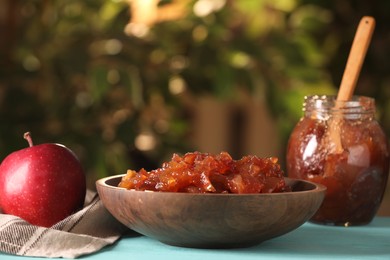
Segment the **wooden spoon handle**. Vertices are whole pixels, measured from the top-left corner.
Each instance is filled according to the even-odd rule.
[[[354,91],[360,72],[375,26],[375,18],[366,16],[361,19],[361,20],[358,26],[352,45],[342,79],[337,97],[337,101],[347,101],[351,99],[353,95]],[[329,142],[334,144],[333,149],[335,153],[339,153],[343,152],[343,147],[341,142],[340,129],[340,125],[342,122],[341,118],[337,117],[339,118],[335,118],[329,122]],[[341,103],[336,103],[336,108],[340,108]]]
[[[361,20],[357,29],[352,45],[347,62],[340,86],[337,98],[338,101],[345,101],[350,100],[353,94],[360,72],[367,50],[370,43],[375,26],[375,19],[372,17],[364,16]]]

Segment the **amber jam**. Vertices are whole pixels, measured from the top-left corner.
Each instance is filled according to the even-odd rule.
[[[307,96],[303,105],[304,115],[295,127],[290,137],[287,150],[287,173],[289,177],[303,179],[326,185],[327,191],[323,204],[310,221],[322,224],[347,226],[367,224],[372,220],[380,205],[386,186],[389,168],[389,149],[387,139],[381,127],[375,119],[375,100],[367,97],[356,96],[350,101],[342,102],[336,101],[334,96]]]
[[[282,192],[291,190],[284,180],[284,174],[277,162],[277,158],[273,157],[269,158],[262,158],[255,156],[248,155],[243,157],[239,160],[234,160],[226,151],[216,155],[206,153],[192,152],[181,156],[175,153],[170,161],[163,163],[162,167],[155,170],[149,171],[142,169],[137,172],[129,169],[126,174],[122,179],[118,186],[127,189],[175,192],[200,193],[234,193],[238,194],[257,193],[271,193]]]

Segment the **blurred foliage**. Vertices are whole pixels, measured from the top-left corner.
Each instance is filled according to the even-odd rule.
[[[284,143],[300,116],[303,97],[308,94],[334,94],[337,90],[357,24],[363,15],[373,15],[377,20],[377,26],[356,93],[376,97],[380,119],[389,135],[390,130],[389,73],[390,65],[388,59],[389,34],[387,30],[389,2],[374,3],[369,1],[281,0],[205,0],[189,1],[183,18],[154,24],[142,35],[129,35],[124,32],[131,18],[131,2],[116,0],[77,0],[18,1],[8,0],[1,4],[9,10],[0,14],[4,35],[0,47],[0,157],[28,145],[21,137],[28,130],[32,132],[35,143],[50,142],[64,143],[78,154],[92,179],[108,175],[122,173],[128,168],[153,168],[173,153],[196,149],[196,144],[191,143],[191,114],[198,96],[209,94],[236,102],[243,102],[237,92],[248,91],[254,99],[263,99],[267,101],[280,128],[280,134]],[[154,149],[142,151],[136,144],[141,141]],[[173,5],[175,1],[161,1],[159,6]]]

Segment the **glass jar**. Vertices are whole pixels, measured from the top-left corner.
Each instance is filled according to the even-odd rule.
[[[350,101],[340,102],[333,96],[306,96],[303,106],[304,115],[294,128],[289,140],[287,150],[287,172],[289,177],[303,179],[323,184],[328,188],[322,205],[310,221],[315,223],[346,226],[367,224],[373,219],[380,205],[386,187],[389,168],[389,150],[388,141],[381,127],[375,119],[375,101],[371,98],[360,96],[354,96]]]

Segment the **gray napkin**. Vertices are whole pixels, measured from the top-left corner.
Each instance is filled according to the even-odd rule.
[[[112,217],[110,213],[105,208],[95,192],[87,192],[86,205],[83,209],[54,225],[50,228],[46,228],[32,225],[21,219],[12,215],[0,214],[0,251],[6,253],[23,256],[48,257],[53,257],[74,258],[91,253],[96,252],[104,247],[113,243],[125,232],[127,228]]]

